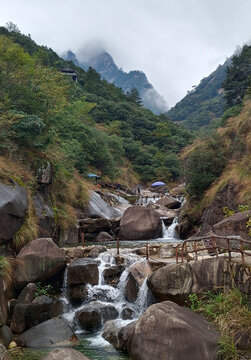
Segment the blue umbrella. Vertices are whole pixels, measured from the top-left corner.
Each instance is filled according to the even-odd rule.
[[[152,187],[162,186],[166,185],[164,182],[158,181],[151,184]]]
[[[92,178],[96,177],[94,178],[97,178],[101,177],[95,174],[88,174],[88,177]]]

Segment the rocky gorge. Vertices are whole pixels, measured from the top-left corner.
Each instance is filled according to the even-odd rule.
[[[28,203],[28,196],[20,185],[14,184],[10,186],[3,185],[0,189],[4,194],[0,209],[3,224],[1,236],[5,256],[14,257],[12,281],[0,280],[0,342],[3,347],[0,359],[9,359],[11,355],[4,348],[8,348],[12,344],[22,348],[44,348],[48,354],[42,358],[50,360],[66,356],[70,359],[87,359],[84,355],[76,351],[86,337],[94,349],[97,343],[104,344],[110,343],[119,352],[128,353],[131,359],[167,359],[182,359],[185,352],[192,359],[216,359],[219,334],[214,327],[201,316],[184,307],[188,303],[191,295],[226,287],[237,287],[249,297],[251,292],[250,275],[250,268],[238,262],[230,262],[223,252],[218,258],[210,256],[207,251],[201,251],[197,262],[195,258],[177,264],[177,245],[181,244],[178,217],[185,199],[180,196],[147,192],[138,197],[135,205],[129,203],[128,198],[123,192],[115,194],[101,191],[91,193],[89,204],[78,216],[78,223],[68,231],[67,235],[62,234],[60,243],[56,235],[53,213],[45,197],[38,202],[36,196],[33,200],[40,224],[39,231],[40,237],[31,241],[15,254],[11,244],[14,234],[24,224]],[[60,350],[61,345],[67,348]],[[49,350],[54,346],[57,350]],[[11,227],[14,233],[9,233]],[[118,241],[120,246],[116,248]]]

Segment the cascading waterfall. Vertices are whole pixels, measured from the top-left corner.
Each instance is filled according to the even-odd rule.
[[[163,220],[162,221],[162,238],[164,239],[179,240],[178,227],[179,227],[178,218],[179,217],[175,217],[172,223],[169,227],[166,227]]]
[[[99,280],[97,285],[87,284],[88,295],[87,298],[78,308],[73,308],[70,304],[67,294],[68,289],[67,284],[68,268],[66,268],[64,276],[64,281],[62,289],[62,296],[61,298],[64,302],[65,313],[62,316],[74,325],[75,319],[75,313],[87,305],[97,301],[105,305],[112,305],[115,307],[119,314],[118,320],[122,321],[121,315],[124,308],[130,308],[133,312],[133,317],[131,321],[138,318],[149,305],[148,289],[146,279],[142,284],[139,290],[136,302],[132,304],[125,299],[125,289],[129,272],[128,270],[131,265],[138,261],[143,261],[136,255],[126,255],[125,262],[126,269],[122,273],[117,287],[114,287],[105,283],[103,274],[105,269],[109,268],[115,264],[115,257],[110,253],[106,252],[99,255],[97,259],[99,263],[98,269],[99,273]],[[80,332],[80,328],[75,323],[77,332]]]

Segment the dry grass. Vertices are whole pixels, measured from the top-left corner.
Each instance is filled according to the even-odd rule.
[[[7,288],[8,287],[12,284],[12,282],[14,277],[15,263],[15,259],[13,258],[8,258],[4,256],[0,256],[0,278],[2,278]]]

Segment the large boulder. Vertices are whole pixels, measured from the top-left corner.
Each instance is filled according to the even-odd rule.
[[[59,348],[52,351],[41,359],[42,360],[91,360],[78,351],[70,348]]]
[[[58,273],[64,268],[65,264],[65,259],[64,252],[49,238],[40,238],[32,241],[22,248],[17,257],[17,267],[15,275],[15,285],[18,289],[24,287],[27,283],[32,282],[39,281],[43,281],[53,276]]]
[[[131,206],[124,213],[120,222],[119,238],[123,240],[142,240],[158,238],[162,235],[162,224],[159,216],[150,206],[149,208],[138,206]]]
[[[87,216],[92,217],[97,217],[110,219],[112,218],[116,218],[122,216],[122,212],[121,211],[117,209],[112,207],[105,202],[98,193],[94,192],[91,192],[89,204],[85,212]]]
[[[251,216],[251,211],[247,211],[243,212],[240,212],[228,217],[213,225],[212,229],[215,234],[223,236],[239,235],[240,236],[244,239],[250,240],[250,236],[249,236],[247,227],[246,226],[248,220]]]
[[[60,300],[52,299],[45,295],[41,295],[33,300],[29,306],[27,307],[26,318],[26,322],[27,328],[30,328],[39,324],[43,322],[59,315],[63,313],[63,304]]]
[[[179,304],[184,304],[190,294],[195,293],[201,293],[207,290],[213,290],[217,287],[224,285],[224,261],[223,257],[218,259],[214,258],[201,259],[203,260],[187,263],[169,264],[153,272],[148,279],[148,285],[155,297],[159,300],[169,300],[177,302]]]
[[[86,305],[80,310],[76,313],[76,316],[82,328],[88,331],[94,331],[98,329],[102,326],[102,324],[109,320],[112,320],[117,318],[119,314],[115,307],[112,305],[107,305],[99,302],[95,302]]]
[[[156,304],[149,307],[136,323],[133,334],[129,338],[126,346],[131,358],[139,360],[157,360],[161,359],[176,360],[181,359],[192,360],[196,359],[213,360],[217,359],[217,347],[218,335],[206,320],[201,316],[172,302],[168,301]]]
[[[0,183],[0,243],[3,243],[7,241],[12,239],[15,233],[19,230],[23,223],[26,215],[27,214],[28,204],[26,189],[16,184],[12,186],[8,186]]]
[[[98,269],[99,261],[92,259],[88,258],[84,258],[82,259],[77,259],[70,263],[68,271],[68,285],[89,284],[94,285],[98,285],[99,273]]]
[[[118,338],[122,346],[122,349],[125,351],[127,351],[127,344],[130,338],[134,332],[135,326],[137,322],[138,321],[135,321],[131,322],[125,326],[121,328],[118,334]]]
[[[145,261],[139,261],[132,265],[128,268],[128,276],[126,285],[125,290],[125,298],[129,301],[134,303],[137,299],[139,290],[144,281],[152,272],[150,265]]]
[[[58,344],[69,344],[72,339],[76,337],[72,329],[66,320],[55,318],[46,321],[38,325],[33,327],[25,332],[20,336],[16,340],[17,345],[24,347],[47,347],[52,346]]]

